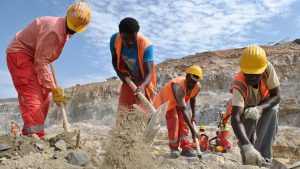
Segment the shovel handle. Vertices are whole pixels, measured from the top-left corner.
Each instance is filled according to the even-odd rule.
[[[199,141],[197,137],[195,140],[196,144],[197,155],[199,156],[203,155],[202,154],[200,147]],[[192,122],[194,128],[196,131],[196,127],[195,122]]]
[[[60,103],[59,107],[60,107],[62,114],[63,120],[63,124],[66,135],[67,135],[68,132],[70,132],[70,128],[67,118],[64,104],[62,103]],[[58,87],[59,87],[57,78],[55,72],[54,68],[52,63],[50,63],[50,66],[54,81],[54,82],[57,88]]]
[[[151,114],[152,113],[156,112],[156,110],[154,106],[150,103],[143,93],[139,92],[137,92],[137,96],[141,102],[145,105],[146,105],[147,108],[150,109]],[[130,87],[134,92],[137,90],[137,86],[133,83],[129,77],[125,77],[125,80]]]

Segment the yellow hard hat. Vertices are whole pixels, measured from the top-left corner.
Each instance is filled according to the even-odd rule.
[[[77,2],[69,7],[67,14],[67,26],[72,30],[79,33],[84,31],[90,21],[90,13],[91,11],[89,5],[85,2]]]
[[[240,59],[240,68],[243,73],[250,74],[262,74],[265,70],[268,64],[268,62],[265,51],[264,49],[257,45],[251,45],[244,49],[244,50]]]
[[[199,79],[202,79],[203,73],[202,75],[202,70],[199,66],[195,65],[188,67],[186,71],[187,74],[190,74],[195,75],[199,77]]]
[[[221,146],[217,146],[216,149],[217,152],[222,152],[223,151],[223,147]]]
[[[200,125],[199,129],[201,130],[205,130],[206,128],[206,126],[204,125]]]

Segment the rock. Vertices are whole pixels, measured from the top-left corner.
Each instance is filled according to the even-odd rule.
[[[3,165],[5,165],[9,163],[8,161],[9,160],[4,157],[3,157],[1,158],[0,159],[0,163]]]
[[[192,163],[199,162],[199,158],[197,157],[188,157],[190,158],[186,158],[188,162],[188,163]]]
[[[93,156],[91,161],[94,163],[98,164],[99,162],[100,164],[100,161],[98,157],[94,156]]]
[[[300,44],[300,39],[295,39],[293,42],[297,44]]]
[[[65,141],[64,140],[60,140],[55,143],[55,147],[59,150],[61,150],[66,151],[67,147],[67,145]]]
[[[4,151],[12,148],[10,145],[6,144],[0,144],[0,151]]]
[[[59,155],[56,151],[55,153],[51,155],[50,159],[58,159],[59,157]]]
[[[87,153],[82,151],[71,151],[66,157],[66,158],[70,164],[81,166],[83,166],[87,165],[90,161],[89,157]]]
[[[34,145],[37,149],[42,150],[44,150],[45,146],[44,144],[40,143],[35,143]]]
[[[34,139],[39,140],[40,140],[40,137],[36,134],[35,133],[30,136]]]
[[[19,156],[14,156],[10,159],[14,160],[17,160],[22,158],[22,157],[18,155]]]
[[[3,157],[1,159],[0,157],[0,162],[7,160],[7,158]]]

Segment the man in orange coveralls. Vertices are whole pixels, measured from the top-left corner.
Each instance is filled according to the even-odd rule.
[[[69,7],[66,17],[54,17],[48,16],[36,18],[28,25],[16,34],[16,35],[10,43],[6,51],[7,55],[7,64],[15,87],[18,93],[19,104],[24,124],[22,131],[23,135],[31,135],[35,134],[42,138],[45,134],[44,129],[44,124],[48,111],[50,98],[48,93],[52,92],[53,97],[55,104],[65,103],[66,101],[61,88],[56,87],[53,81],[53,78],[48,66],[49,63],[57,59],[60,55],[66,41],[75,33],[84,31],[90,21],[90,8],[88,4],[84,2],[77,2]]]
[[[198,135],[196,129],[193,127],[192,122],[195,122],[195,113],[196,97],[201,88],[200,81],[202,78],[202,69],[198,66],[194,65],[187,68],[186,73],[186,77],[178,77],[171,80],[160,90],[155,99],[155,107],[157,108],[168,101],[169,101],[168,108],[166,114],[166,119],[168,132],[169,142],[169,147],[171,151],[171,158],[177,158],[181,155],[182,156],[191,157],[195,157],[196,155],[192,149],[192,144],[188,139],[188,134],[190,129],[194,142]],[[191,119],[189,119],[187,111],[187,103],[190,102],[190,104],[192,115]],[[179,145],[183,151],[180,154],[179,150]]]

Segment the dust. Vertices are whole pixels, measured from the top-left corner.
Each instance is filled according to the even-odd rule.
[[[150,169],[154,168],[155,162],[151,154],[148,146],[144,142],[143,132],[146,126],[148,118],[143,112],[136,110],[128,110],[124,115],[122,119],[120,119],[116,127],[112,129],[111,134],[110,132],[111,138],[104,145],[104,150],[106,151],[105,156],[104,162],[101,167],[105,169],[142,169],[140,168],[146,169]]]

